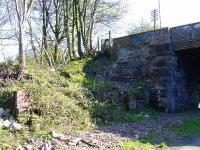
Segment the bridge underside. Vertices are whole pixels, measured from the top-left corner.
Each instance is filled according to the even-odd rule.
[[[179,62],[179,64],[178,64],[180,68],[183,68],[184,73],[186,81],[186,85],[188,94],[188,97],[187,106],[189,106],[197,109],[200,102],[200,47],[198,48],[193,48],[176,51],[176,54],[178,58]]]

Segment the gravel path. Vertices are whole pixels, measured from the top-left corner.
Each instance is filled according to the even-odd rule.
[[[104,127],[102,127],[90,132],[83,132],[72,135],[54,135],[54,137],[52,141],[44,142],[38,141],[42,144],[38,144],[38,142],[33,142],[37,144],[35,145],[30,145],[33,147],[38,147],[38,149],[49,149],[47,150],[53,149],[60,150],[58,149],[77,150],[105,150],[110,149],[117,150],[121,150],[123,149],[122,142],[125,141],[136,138],[140,138],[144,137],[150,132],[160,132],[164,131],[166,126],[169,125],[181,123],[184,120],[190,118],[194,116],[188,115],[170,115],[165,114],[162,118],[155,120],[148,121],[140,123],[126,123]],[[194,117],[198,117],[197,115]]]
[[[160,132],[168,125],[176,124],[180,123],[184,120],[190,118],[191,118],[191,116],[187,116],[169,115],[165,115],[163,118],[156,120],[149,121],[141,123],[127,123],[116,125],[100,128],[92,132],[84,133],[80,133],[74,136],[79,137],[86,141],[90,142],[94,144],[94,146],[92,147],[82,142],[73,149],[80,150],[103,149],[123,149],[121,144],[120,143],[120,142],[125,141],[132,139],[141,137],[145,137],[149,132]]]

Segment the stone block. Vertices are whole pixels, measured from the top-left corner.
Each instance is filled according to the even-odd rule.
[[[24,112],[28,111],[30,107],[30,93],[27,92],[23,90],[19,90],[21,91],[15,91],[14,93],[13,102],[13,106],[12,106],[16,114],[16,115],[21,113]]]

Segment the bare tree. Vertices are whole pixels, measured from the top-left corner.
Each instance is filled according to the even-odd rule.
[[[20,75],[18,79],[22,79],[23,78],[26,64],[25,56],[24,45],[24,40],[25,26],[27,22],[27,20],[29,16],[33,5],[35,0],[13,0],[15,5],[15,9],[17,16],[16,15],[17,20],[18,30],[18,35],[19,51],[19,67]]]
[[[128,30],[128,34],[135,34],[143,32],[147,32],[153,30],[154,30],[154,26],[150,23],[146,22],[143,20],[142,19],[139,23],[130,25],[130,28]],[[159,29],[159,26],[155,26],[156,29]]]

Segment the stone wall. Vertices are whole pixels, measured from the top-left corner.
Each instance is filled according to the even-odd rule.
[[[129,82],[133,84],[138,81],[142,80],[146,82],[146,90],[149,93],[148,98],[149,104],[159,109],[163,110],[167,112],[174,112],[179,109],[185,108],[189,99],[188,96],[188,91],[186,73],[182,66],[179,63],[179,59],[176,54],[176,51],[189,48],[200,47],[200,23],[192,24],[178,27],[170,28],[164,28],[159,30],[142,33],[119,38],[113,39],[113,45],[112,54],[114,55],[115,61],[112,68],[109,72],[108,78],[114,81]]]
[[[174,112],[178,109],[184,108],[187,97],[186,91],[184,74],[182,68],[179,68],[178,64],[178,60],[176,56],[169,46],[165,46],[161,47],[161,45],[159,48],[155,47],[150,49],[149,51],[148,62],[148,77],[150,88],[150,104],[159,109],[165,110],[167,112]]]

